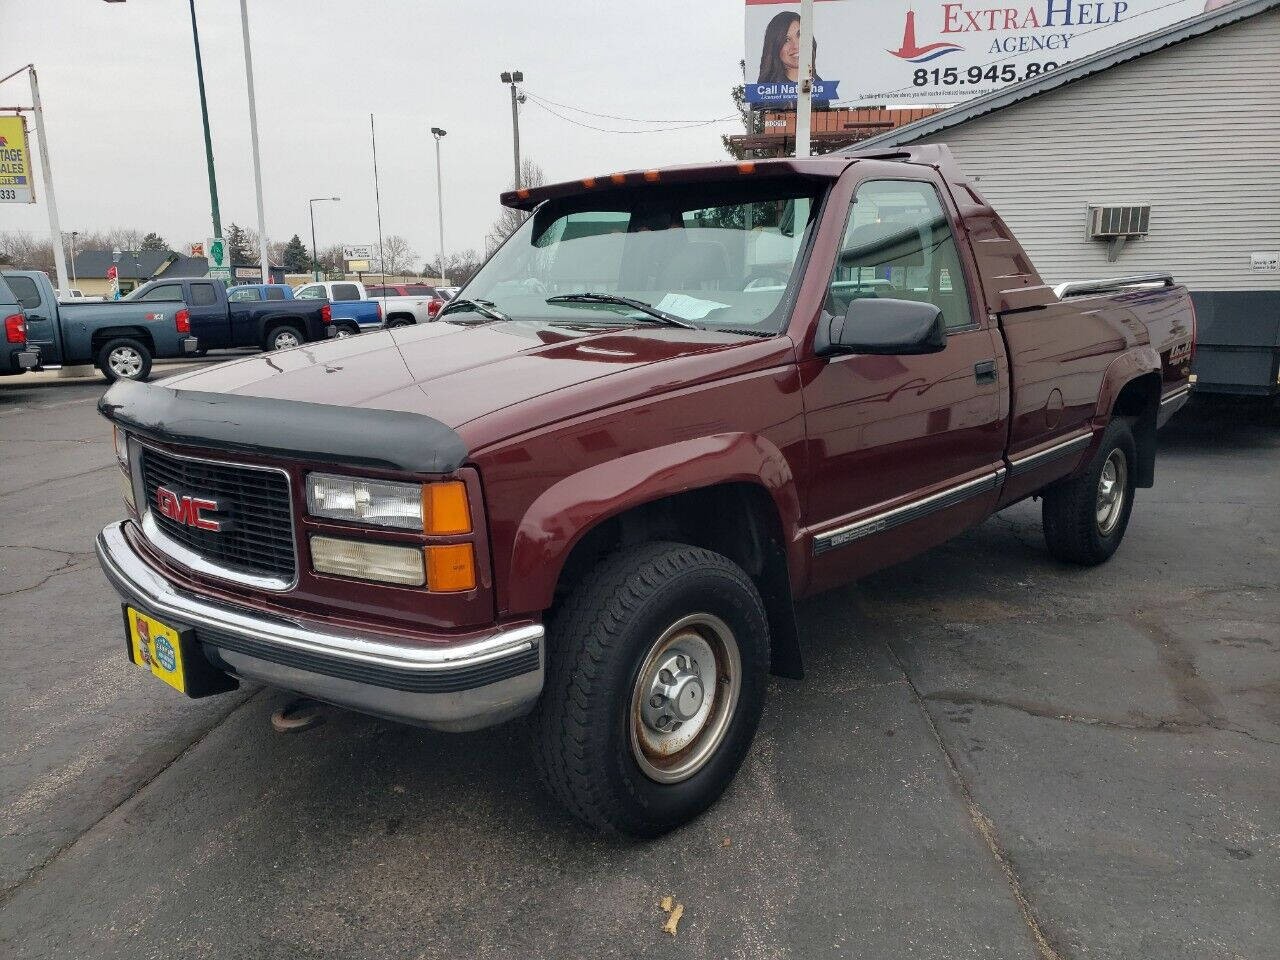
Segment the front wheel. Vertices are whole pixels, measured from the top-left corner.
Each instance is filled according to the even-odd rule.
[[[576,816],[592,826],[635,836],[656,836],[692,819],[712,804],[729,784],[748,751],[762,712],[770,657],[767,622],[762,600],[748,575],[725,557],[704,549],[676,543],[652,543],[608,557],[577,587],[550,624],[548,678],[534,722],[536,759],[550,791]]]
[[[1061,561],[1090,566],[1105,562],[1117,549],[1126,531],[1133,504],[1135,485],[1136,445],[1128,422],[1117,418],[1108,424],[1096,453],[1084,472],[1045,491],[1042,512],[1044,534],[1050,553]]]
[[[97,354],[97,366],[107,381],[128,380],[144,381],[148,378],[152,364],[152,357],[150,351],[141,341],[131,338],[116,338],[102,345]]]
[[[267,334],[265,347],[269,350],[282,350],[300,346],[303,341],[301,336],[297,330],[291,327],[276,327]]]

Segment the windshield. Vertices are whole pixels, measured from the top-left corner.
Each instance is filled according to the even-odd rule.
[[[466,300],[483,302],[511,318],[573,323],[653,321],[643,312],[608,298],[628,298],[699,327],[761,335],[777,334],[786,322],[784,298],[814,218],[820,188],[810,183],[792,182],[784,184],[722,185],[570,198],[543,204],[492,257],[466,287],[450,318],[460,317]],[[574,294],[609,295],[573,302]]]

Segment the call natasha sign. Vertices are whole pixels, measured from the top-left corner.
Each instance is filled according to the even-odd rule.
[[[1031,77],[1220,5],[1221,0],[1034,0],[1003,5],[985,0],[814,0],[813,99],[817,105],[914,107],[951,105]],[[795,103],[799,58],[799,3],[792,0],[746,0],[745,32],[747,73],[746,100],[756,109],[783,109]]]

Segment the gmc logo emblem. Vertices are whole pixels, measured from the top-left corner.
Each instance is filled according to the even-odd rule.
[[[214,512],[218,510],[218,501],[188,496],[180,496],[173,491],[163,486],[158,486],[155,495],[156,507],[161,514],[179,523],[199,529],[218,533],[223,525],[217,520],[205,518],[202,513],[206,511]]]

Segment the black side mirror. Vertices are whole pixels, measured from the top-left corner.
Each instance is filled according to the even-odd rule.
[[[833,317],[828,338],[830,352],[888,355],[907,355],[940,352],[946,347],[946,330],[942,310],[934,304],[907,300],[870,297],[853,300],[844,317]]]

